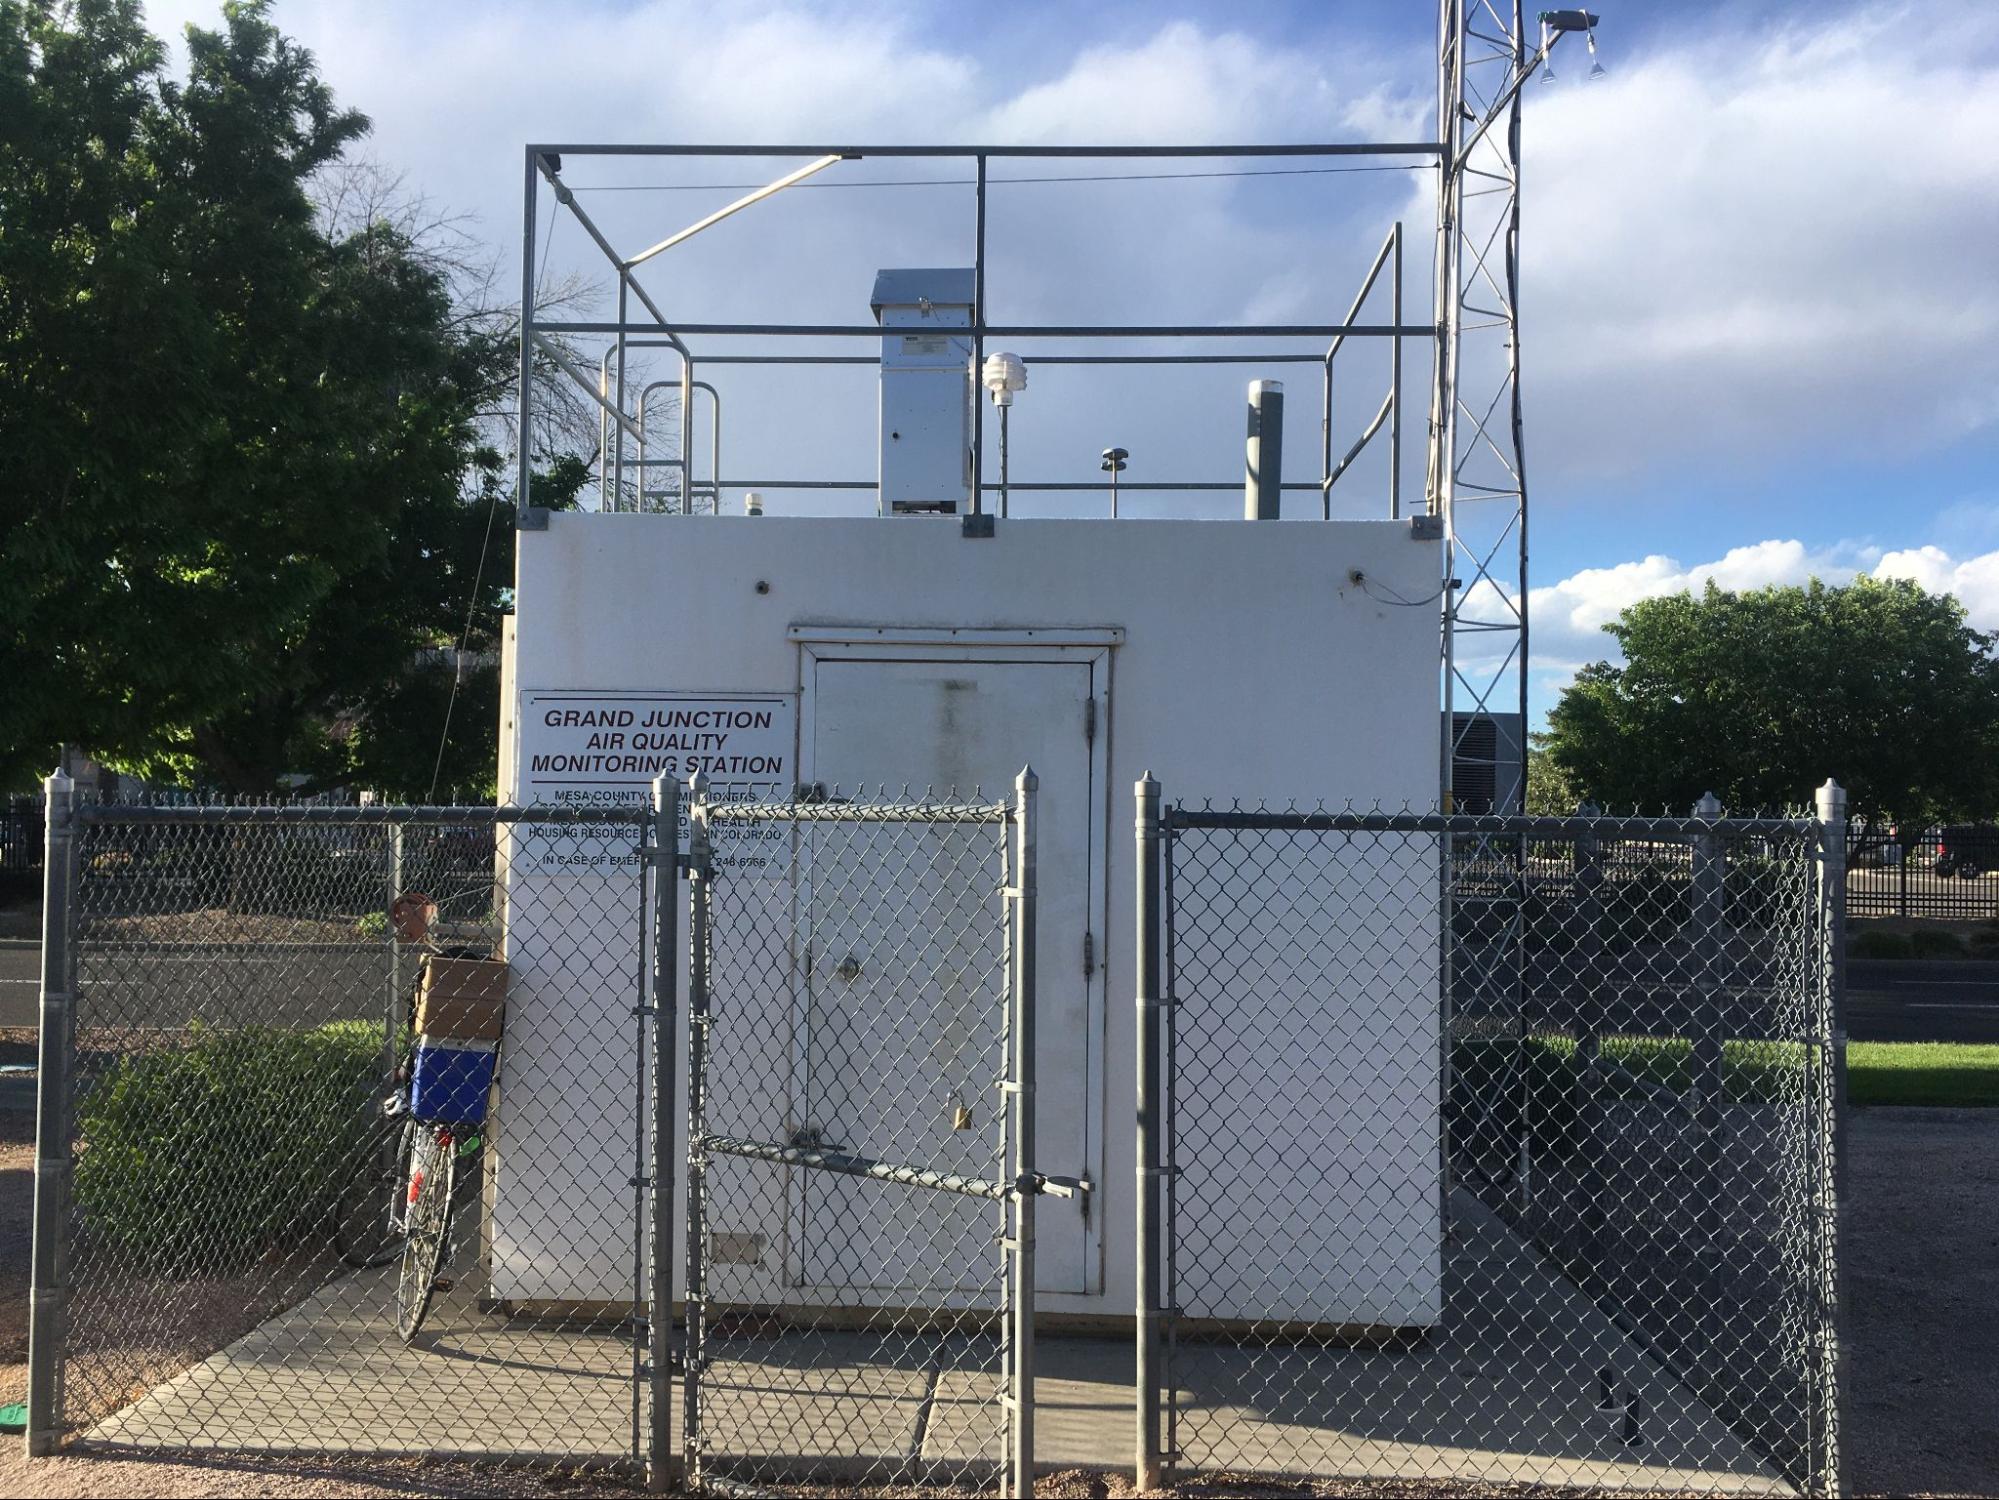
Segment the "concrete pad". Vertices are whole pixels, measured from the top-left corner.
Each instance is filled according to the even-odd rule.
[[[481,1312],[468,1291],[441,1292],[424,1330],[412,1345],[404,1345],[394,1330],[395,1266],[345,1276],[86,1432],[85,1443],[107,1446],[293,1453],[448,1454],[479,1456],[540,1456],[591,1463],[631,1458],[632,1358],[629,1334],[620,1328],[570,1326]]]
[[[1442,1325],[1418,1346],[1395,1349],[1181,1342],[1171,1365],[1183,1468],[1283,1475],[1767,1494],[1790,1489],[1727,1428],[1497,1218],[1460,1194],[1446,1267],[1447,1305]],[[407,1347],[393,1333],[394,1268],[346,1276],[103,1422],[85,1437],[91,1444],[297,1453],[456,1454],[615,1462],[631,1459],[632,1396],[630,1335],[620,1326],[580,1327],[480,1310],[467,1277],[441,1298],[425,1334]],[[978,1470],[1001,1456],[996,1340],[983,1336],[834,1331],[755,1331],[717,1327],[702,1392],[710,1472],[755,1482],[818,1474],[911,1485]],[[1043,1467],[1125,1468],[1132,1461],[1134,1356],[1128,1340],[1044,1337],[1037,1341],[1037,1449]],[[1597,1373],[1607,1367],[1642,1404],[1640,1445],[1620,1440],[1621,1412],[1597,1410]]]
[[[1588,1488],[1789,1494],[1791,1488],[1709,1411],[1488,1210],[1461,1193],[1453,1199],[1453,1233],[1446,1259],[1447,1304],[1441,1325],[1419,1346],[1400,1350],[1181,1343],[1168,1370],[1178,1389],[1177,1442],[1186,1468],[1329,1477],[1528,1484]],[[1639,1444],[1621,1441],[1622,1412],[1598,1410],[1598,1372],[1613,1370],[1620,1398],[1634,1392],[1640,1401]],[[1041,1368],[1055,1370],[1054,1344]],[[1044,1444],[1045,1461],[1063,1461]]]
[[[855,1332],[794,1330],[762,1337],[725,1336],[714,1341],[700,1392],[706,1456],[713,1471],[744,1481],[816,1475],[888,1480],[901,1474],[919,1452],[938,1368],[937,1340]]]

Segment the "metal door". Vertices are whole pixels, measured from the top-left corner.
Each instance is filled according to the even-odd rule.
[[[1094,697],[1101,695],[1101,658],[1048,658],[1020,652],[1009,659],[900,659],[817,656],[810,659],[808,775],[829,790],[863,784],[945,795],[1004,789],[1024,763],[1040,774],[1037,1101],[1038,1164],[1054,1175],[1088,1180],[1099,1137],[1095,1116],[1101,1060],[1092,923]],[[991,1160],[994,1115],[992,1081],[962,1068],[952,977],[964,959],[947,924],[924,920],[940,896],[922,889],[807,874],[803,902],[812,941],[799,996],[804,1124],[826,1143],[901,1160]],[[912,1275],[901,1263],[849,1264],[840,1259],[831,1226],[856,1210],[851,1197],[877,1188],[814,1176],[802,1183],[799,1277],[805,1284],[893,1289]],[[1039,1227],[1037,1286],[1043,1292],[1086,1292],[1094,1258],[1087,1196],[1045,1204]],[[934,1063],[929,1079],[864,1079],[842,1061],[856,1030],[887,1025],[919,1029]],[[868,950],[889,941],[903,946],[889,983],[880,982]],[[857,1129],[882,1138],[848,1140]]]

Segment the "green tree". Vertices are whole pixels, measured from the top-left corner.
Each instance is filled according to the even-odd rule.
[[[1525,811],[1531,815],[1566,816],[1573,814],[1582,800],[1567,776],[1553,763],[1548,748],[1548,734],[1537,732],[1530,734],[1527,752]]]
[[[1774,587],[1739,593],[1717,588],[1636,602],[1607,628],[1622,648],[1623,666],[1601,661],[1583,669],[1550,714],[1546,747],[1550,766],[1583,794],[1608,807],[1684,810],[1709,789],[1737,811],[1798,805],[1827,775],[1839,779],[1859,816],[1891,815],[1907,822],[1987,814],[1999,796],[1999,673],[1990,638],[1970,628],[1956,598],[1928,593],[1912,583],[1862,578],[1846,586]]]
[[[435,648],[465,644],[475,678],[487,675],[512,568],[513,514],[489,420],[511,377],[512,311],[468,313],[454,297],[451,272],[401,225],[372,213],[326,215],[313,193],[367,128],[361,115],[338,108],[307,53],[277,33],[260,3],[226,3],[218,32],[189,27],[187,79],[173,80],[134,0],[0,0],[0,438],[13,499],[0,516],[0,782],[17,783],[51,765],[58,744],[73,742],[135,770],[242,791],[268,790],[287,778],[429,781],[455,668]],[[470,791],[491,780],[493,723],[476,686],[455,721],[440,784]],[[580,462],[555,465],[546,500],[581,486]]]

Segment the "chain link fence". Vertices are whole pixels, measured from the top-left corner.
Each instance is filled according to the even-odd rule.
[[[690,987],[686,1458],[691,1485],[726,1490],[840,1482],[907,1492],[1016,1492],[1031,1467],[1031,1421],[1033,1196],[1031,1127],[1020,1106],[1032,1097],[1032,786],[1024,779],[1014,804],[953,805],[694,803],[694,967]]]
[[[62,817],[50,889],[68,982],[45,1012],[42,1163],[64,1186],[38,1203],[35,1438],[84,1446],[530,1459],[573,1467],[634,1466],[645,1459],[647,1286],[638,1232],[648,1210],[636,1110],[647,1072],[641,810],[79,807]],[[66,1007],[66,1036],[45,1034]]]
[[[675,788],[647,809],[57,808],[51,818],[30,1395],[33,1446],[452,1456],[673,1476],[708,1490],[1020,1491],[1035,1464],[1035,1202],[1083,1187],[1034,1170],[1036,843],[1032,777],[1006,803],[716,802],[696,783],[681,854]],[[1840,1477],[1836,1148],[1844,837],[1835,800],[1814,819],[1452,817],[1168,807],[1142,782],[1138,831],[1136,1219],[1107,1252],[1136,1267],[1139,1479],[1831,1493]],[[1133,1395],[1078,1349],[1061,1356],[1062,1449],[1128,1462]],[[664,1315],[676,1260],[685,1276],[685,1335]]]
[[[1150,1464],[1168,1479],[1225,1471],[1376,1482],[1833,1493],[1838,1485],[1834,1133],[1839,1114],[1835,963],[1843,844],[1812,820],[1643,819],[1404,816],[1165,808],[1150,816],[1141,784],[1141,912],[1156,912],[1157,933],[1141,937],[1141,997],[1157,997],[1141,1050],[1142,1178],[1163,1182],[1156,1240],[1140,1259],[1159,1284]]]

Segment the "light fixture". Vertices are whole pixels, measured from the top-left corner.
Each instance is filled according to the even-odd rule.
[[[1596,81],[1606,76],[1606,71],[1597,58],[1597,49],[1592,28],[1586,32],[1586,39],[1587,49],[1591,59],[1591,66],[1587,76],[1588,81]]]

